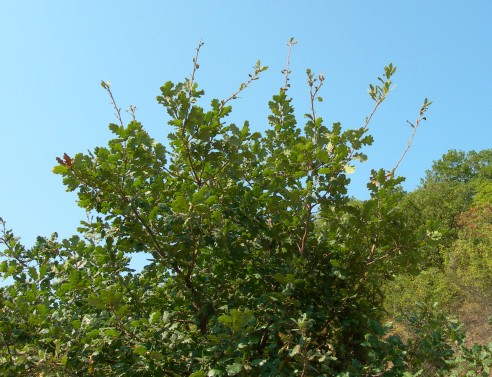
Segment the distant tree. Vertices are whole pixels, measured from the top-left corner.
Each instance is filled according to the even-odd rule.
[[[458,237],[457,216],[469,208],[473,199],[473,188],[466,184],[459,182],[451,183],[433,183],[419,188],[403,197],[401,207],[405,209],[402,213],[407,231],[413,232],[413,237],[422,240],[430,238],[436,242],[423,242],[419,247],[419,268],[424,269],[431,267],[442,268],[443,258],[443,247],[449,246]]]
[[[436,243],[426,243],[420,251],[422,261],[421,268],[430,267],[442,267],[443,258],[442,247],[448,247],[458,236],[458,216],[462,213],[468,211],[474,203],[483,202],[490,202],[492,198],[492,149],[477,152],[473,151],[466,153],[462,151],[451,150],[442,156],[442,158],[434,162],[431,169],[426,171],[426,177],[422,181],[422,186],[404,196],[402,205],[405,209],[403,213],[407,227],[422,235],[426,232],[440,238],[442,242]]]
[[[477,178],[485,178],[492,179],[492,149],[487,149],[479,152],[471,151],[467,153],[463,151],[450,150],[439,160],[434,162],[432,169],[426,172],[426,176],[422,183],[425,185],[436,183],[443,183],[456,182],[467,183]]]

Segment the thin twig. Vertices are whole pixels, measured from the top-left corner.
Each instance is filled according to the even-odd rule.
[[[322,100],[321,97],[317,97],[318,94],[324,83],[325,78],[323,74],[319,74],[317,79],[315,78],[310,69],[307,69],[306,72],[308,76],[308,82],[310,93],[311,116],[315,129],[314,135],[315,139],[315,144],[317,144],[318,135],[317,134],[318,130],[316,127],[316,123],[317,117],[316,119],[315,105],[314,103],[316,99]],[[319,85],[315,85],[316,81],[319,81]],[[314,92],[313,90],[314,87]]]
[[[260,73],[264,72],[268,67],[266,66],[261,66],[261,62],[258,60],[253,68],[254,68],[254,70],[253,74],[249,74],[249,79],[245,82],[241,83],[241,84],[238,90],[237,90],[225,100],[221,100],[221,103],[220,110],[224,109],[225,105],[232,100],[237,99],[239,94],[251,85],[252,82],[258,79]]]
[[[363,130],[366,131],[372,118],[380,104],[384,101],[386,97],[393,88],[391,79],[392,75],[396,72],[396,66],[395,68],[391,62],[389,65],[384,68],[385,72],[385,79],[378,77],[378,80],[383,84],[382,86],[376,85],[370,85],[369,93],[372,99],[376,102],[374,107],[370,115],[366,119],[365,126],[364,124]]]
[[[136,121],[136,118],[135,113],[137,109],[136,106],[132,105],[130,105],[129,108],[130,109],[124,110],[132,116],[132,120],[135,121]]]
[[[115,115],[119,122],[122,127],[123,127],[123,122],[121,116],[121,108],[118,107],[116,103],[112,93],[110,89],[110,81],[104,82],[105,81],[101,81],[101,85],[108,93],[110,97],[111,101],[112,104],[116,112]]]
[[[199,177],[192,157],[191,152],[189,145],[189,141],[186,137],[186,126],[187,120],[191,110],[191,107],[188,107],[186,115],[183,117],[182,122],[180,128],[182,135],[183,141],[183,145],[185,149],[186,153],[194,179],[200,189],[201,185],[202,187],[201,177]],[[193,68],[190,79],[185,82],[189,85],[188,90],[188,96],[191,102],[193,95],[193,89],[196,71],[199,69],[198,59],[201,48],[205,43],[201,39],[196,49],[196,54],[193,60]],[[178,118],[179,114],[175,113],[175,117]]]
[[[422,120],[426,120],[426,117],[424,115],[431,103],[426,97],[421,107],[418,119],[416,120],[415,124],[410,123],[412,122],[407,121],[407,122],[413,129],[413,131],[408,141],[405,149],[400,158],[389,174],[394,175],[395,172],[404,158],[411,146],[415,135],[418,128]]]
[[[367,130],[368,127],[372,118],[380,104],[382,103],[386,96],[385,94],[384,96],[377,100],[373,109],[371,113],[368,117],[366,117],[365,125],[363,127],[364,130]]]
[[[196,48],[196,54],[194,58],[193,59],[193,68],[190,80],[189,83],[190,81],[189,93],[191,97],[191,95],[193,86],[195,78],[195,74],[196,72],[199,68],[198,59],[201,48],[204,44],[204,43],[201,39],[197,47]]]
[[[290,66],[290,61],[291,51],[292,47],[298,43],[298,42],[294,40],[294,37],[292,37],[287,45],[288,47],[288,51],[286,63],[286,68],[282,72],[285,76],[285,81],[283,89],[285,91],[288,89],[289,85],[289,74],[292,72],[289,70]]]

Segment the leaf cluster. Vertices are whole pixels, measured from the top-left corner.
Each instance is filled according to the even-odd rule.
[[[369,93],[375,106],[360,128],[344,129],[340,123],[326,124],[314,109],[325,77],[307,71],[311,107],[300,127],[289,92],[289,58],[285,72],[287,82],[269,101],[268,129],[264,133],[253,132],[248,122],[238,125],[229,121],[232,101],[267,69],[258,62],[246,81],[227,99],[214,99],[202,106],[203,92],[195,81],[200,43],[191,77],[180,83],[165,82],[157,99],[167,112],[170,131],[167,144],[150,137],[131,109],[132,120],[125,125],[107,82],[101,84],[111,97],[119,123],[108,125],[113,135],[107,146],[59,159],[54,173],[61,175],[67,190],[78,193],[78,205],[88,211],[88,220],[81,223],[78,236],[65,240],[41,237],[33,248],[25,248],[6,227],[1,240],[5,247],[0,271],[2,278],[13,277],[14,283],[0,289],[1,370],[4,374],[187,376],[309,376],[402,375],[407,370],[415,370],[435,356],[416,352],[423,347],[405,344],[400,337],[387,335],[390,328],[378,324],[383,316],[381,284],[415,263],[418,240],[408,228],[400,205],[404,194],[394,171],[374,170],[368,185],[370,199],[361,202],[350,198],[346,191],[357,162],[366,161],[365,149],[374,141],[368,130],[373,115],[390,91],[396,67],[390,64],[377,85],[371,85]],[[151,257],[142,271],[134,271],[128,266],[132,254],[143,252]],[[425,345],[430,349],[438,344],[448,358],[449,349],[441,336]],[[426,99],[420,117],[430,104]]]

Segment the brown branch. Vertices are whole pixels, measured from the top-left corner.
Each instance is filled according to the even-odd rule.
[[[203,233],[202,229],[203,221],[203,215],[200,215],[199,220],[199,226],[200,232],[199,230],[198,240],[196,236],[193,225],[191,221],[188,228],[191,235],[192,240],[194,247],[193,253],[192,256],[192,260],[189,266],[187,271],[186,276],[191,277],[191,276],[196,265],[196,260],[198,255],[199,255],[203,238]]]
[[[369,116],[366,117],[364,126],[362,128],[363,132],[367,131],[367,130],[372,119],[380,105],[382,104],[391,90],[391,83],[390,76],[387,76],[387,81],[385,84],[383,89],[379,88],[380,87],[375,87],[377,91],[379,89],[374,96],[371,93],[371,98],[375,99],[375,104]],[[341,173],[345,166],[345,164],[349,163],[352,159],[354,155],[356,149],[351,146],[350,152],[344,161],[346,163],[341,165],[341,169],[337,173],[337,175]],[[320,201],[321,200],[327,197],[328,192],[324,192],[326,193],[320,197]],[[421,115],[423,114],[421,108]],[[378,184],[377,182],[374,183]],[[430,102],[427,103],[430,104]]]
[[[185,141],[183,144],[185,148],[188,160],[190,164],[190,168],[194,178],[193,181],[197,184],[198,188],[201,188],[203,183],[201,179],[201,178],[196,171],[196,168],[191,155],[191,151],[189,147],[189,140],[184,137],[184,134],[183,137]],[[183,128],[184,126],[184,121],[183,123]],[[183,135],[184,133],[184,128],[183,130]]]
[[[149,314],[147,310],[145,310],[145,309],[139,298],[135,294],[126,283],[124,280],[124,279],[118,272],[118,277],[120,282],[136,304],[140,309],[141,311],[146,313],[147,316]]]
[[[192,303],[198,313],[203,306],[200,295],[196,289],[191,279],[191,277],[184,273],[181,269],[173,260],[169,260],[172,270],[181,278],[185,285],[191,293],[192,297]],[[144,221],[137,210],[132,205],[131,210],[134,216],[142,226],[154,245],[156,251],[163,260],[167,259],[159,242],[151,227]],[[199,327],[203,335],[207,332],[208,325],[207,320],[209,319],[199,313],[200,323]],[[85,185],[89,187],[94,187],[93,185],[78,175],[76,170],[72,169],[72,171],[76,178]],[[122,201],[127,204],[131,204],[122,189],[119,192]],[[99,189],[96,185],[95,189]],[[112,187],[118,191],[116,187]]]
[[[366,117],[365,123],[362,129],[363,129],[364,133],[368,128],[371,121],[378,108],[384,100],[389,92],[387,93],[382,93],[382,95],[375,100],[375,104],[369,116]],[[346,163],[351,162],[356,149],[352,147],[351,146],[350,151],[350,152],[345,160]],[[345,164],[343,164],[341,169],[339,170],[337,174],[341,173],[341,172],[344,168]]]

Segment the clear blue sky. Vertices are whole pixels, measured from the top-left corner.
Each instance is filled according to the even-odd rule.
[[[197,80],[210,97],[226,98],[237,88],[257,59],[271,68],[235,104],[234,121],[250,120],[254,130],[264,130],[266,126],[267,102],[283,83],[280,71],[284,68],[287,42],[292,35],[300,42],[293,50],[291,92],[300,122],[309,105],[305,74],[306,67],[325,75],[324,101],[317,111],[327,122],[340,121],[344,127],[359,127],[373,105],[366,90],[390,61],[398,66],[394,90],[372,123],[376,144],[367,151],[370,160],[354,174],[352,189],[354,195],[364,197],[369,168],[392,168],[403,150],[411,131],[405,120],[415,120],[423,99],[428,96],[434,103],[398,173],[408,178],[403,187],[412,191],[431,164],[449,149],[480,150],[492,147],[492,4],[489,0],[461,1],[438,0],[390,1],[321,1],[202,1],[4,1],[0,11],[0,131],[0,158],[2,169],[0,189],[0,214],[27,244],[32,244],[37,235],[48,235],[55,231],[65,238],[71,235],[85,215],[76,205],[74,193],[66,193],[59,177],[50,173],[57,156],[85,151],[106,143],[111,136],[106,125],[115,120],[107,96],[99,84],[101,80],[111,80],[113,91],[121,108],[137,105],[137,116],[154,138],[164,141],[168,133],[165,112],[155,101],[160,86],[167,80],[180,80],[190,74],[195,47],[201,38],[204,42]]]

